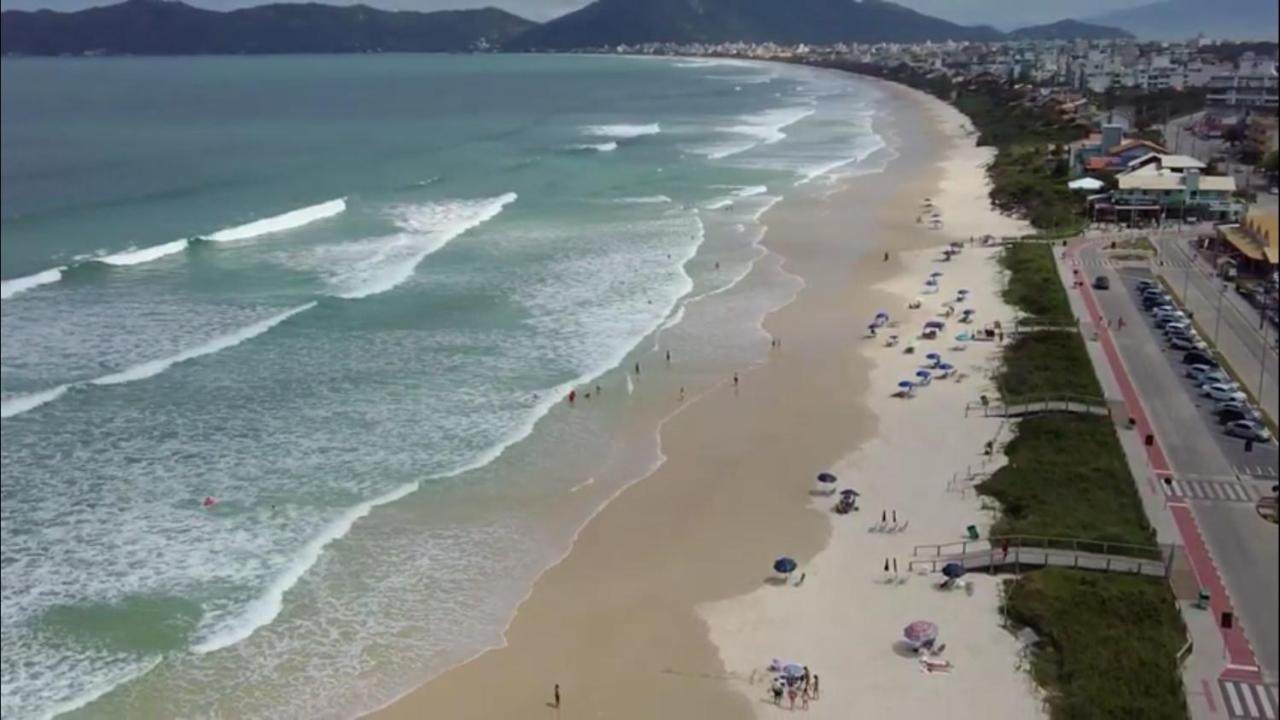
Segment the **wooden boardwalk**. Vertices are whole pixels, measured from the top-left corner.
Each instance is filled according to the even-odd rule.
[[[939,572],[948,563],[959,563],[968,571],[1017,572],[1049,566],[1166,578],[1171,575],[1176,547],[1147,547],[1066,539],[1025,536],[934,545],[917,546],[913,551],[913,559],[908,562],[908,571]],[[1008,540],[1007,553],[1002,546]]]
[[[1091,415],[1105,417],[1111,417],[1111,409],[1103,399],[1061,397],[1038,399],[1008,404],[995,402],[984,403],[978,402],[971,402],[966,405],[965,412],[966,418],[971,413],[979,414],[984,417],[1023,417],[1033,415],[1052,413],[1065,413]]]

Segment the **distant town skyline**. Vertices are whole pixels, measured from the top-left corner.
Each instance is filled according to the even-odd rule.
[[[900,4],[923,13],[966,25],[987,24],[1006,30],[1025,25],[1051,22],[1066,18],[1083,18],[1113,10],[1128,8],[1146,4],[1152,0],[1042,0],[1030,3],[1022,0],[896,0]],[[321,0],[330,4],[348,5],[361,3],[386,9],[428,11],[496,6],[535,21],[545,21],[587,5],[591,0]],[[0,9],[24,10],[47,9],[69,11],[93,6],[113,4],[121,0],[0,0]],[[275,0],[183,0],[191,5],[218,10],[227,10],[264,4]]]

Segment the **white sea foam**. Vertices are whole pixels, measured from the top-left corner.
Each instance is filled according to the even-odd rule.
[[[0,418],[7,418],[15,416],[57,399],[71,388],[70,383],[35,393],[14,396],[0,400]]]
[[[199,357],[212,354],[239,344],[262,334],[291,317],[315,306],[316,302],[311,302],[215,338],[203,344],[168,357],[147,361],[118,372],[81,382],[64,384],[44,391],[7,398],[0,402],[0,417],[8,418],[28,411],[57,399],[73,388],[91,385],[103,386],[127,383],[152,377],[161,373],[176,364]]]
[[[507,193],[497,197],[474,200],[454,200],[399,207],[393,211],[396,223],[404,232],[357,243],[358,250],[373,250],[344,266],[333,279],[339,298],[358,299],[388,291],[407,280],[421,261],[459,236],[497,216],[506,206],[517,199],[516,193]]]
[[[246,606],[239,614],[192,647],[193,653],[204,654],[227,647],[247,638],[259,628],[272,622],[282,610],[284,594],[299,581],[318,560],[325,546],[347,534],[356,521],[367,515],[376,507],[403,498],[417,489],[418,482],[402,485],[383,495],[352,507],[322,529],[308,541],[288,565],[271,582],[265,591]]]
[[[740,124],[722,128],[725,132],[747,135],[758,138],[766,144],[776,143],[787,137],[783,129],[815,113],[816,108],[805,106],[773,109],[754,114],[740,116]]]
[[[613,141],[593,144],[592,143],[576,144],[569,147],[575,150],[580,150],[600,152],[612,152],[618,148],[618,143]]]
[[[313,307],[317,304],[313,301],[266,319],[210,340],[203,344],[178,353],[169,357],[156,359],[139,364],[118,372],[91,380],[89,384],[102,386],[126,383],[155,376],[176,364],[199,357],[215,353],[234,346],[264,333],[293,316]]]
[[[346,210],[346,198],[339,198],[315,205],[293,210],[285,213],[217,231],[209,235],[205,239],[216,242],[243,240],[302,227],[313,222],[340,214]]]
[[[0,299],[8,299],[18,294],[42,285],[58,282],[62,277],[62,272],[66,267],[57,267],[26,276],[0,281]]]
[[[94,258],[93,261],[115,266],[130,266],[150,262],[157,259],[186,250],[189,245],[188,239],[180,239],[158,245],[141,248],[133,248],[129,250]]]
[[[665,195],[656,195],[652,196],[645,196],[623,197],[616,198],[612,201],[621,204],[665,204],[673,202],[671,198]]]
[[[648,124],[626,124],[596,125],[583,127],[582,130],[585,134],[593,136],[626,139],[661,133],[661,127],[657,122]]]

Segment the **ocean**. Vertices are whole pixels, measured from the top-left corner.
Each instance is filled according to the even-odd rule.
[[[501,632],[538,573],[564,554],[579,527],[615,492],[662,461],[657,447],[619,458],[614,439],[640,422],[644,385],[632,366],[657,348],[676,348],[691,393],[759,357],[760,318],[792,297],[799,283],[776,266],[762,267],[765,211],[789,194],[830,192],[843,178],[880,171],[893,153],[873,128],[879,91],[852,76],[803,67],[724,60],[564,56],[388,56],[6,59],[0,65],[0,298],[0,566],[2,717],[353,717],[501,641]],[[596,397],[590,410],[569,411],[563,398],[572,389]]]

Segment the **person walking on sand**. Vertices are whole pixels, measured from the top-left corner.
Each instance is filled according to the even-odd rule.
[[[554,708],[559,709],[561,705],[561,697],[560,688],[559,684],[555,684],[553,694],[553,704]]]
[[[639,362],[637,361],[634,366],[634,371],[636,375],[639,375],[641,371]]]
[[[576,390],[570,390],[568,397],[568,401],[571,405],[575,403],[576,397]]]
[[[795,704],[797,696],[797,691],[793,684],[792,686],[789,687],[787,692],[790,705],[789,709],[793,711],[795,708]]]
[[[733,377],[733,384],[736,390],[739,385],[739,376],[737,372],[734,372]]]
[[[679,389],[679,401],[682,402],[685,398],[685,390],[683,386],[682,385]]]
[[[667,364],[671,364],[671,353],[668,349],[665,353],[665,360]]]
[[[820,679],[818,675],[814,674],[812,679],[811,694],[812,698],[816,700],[819,698],[820,686]]]

